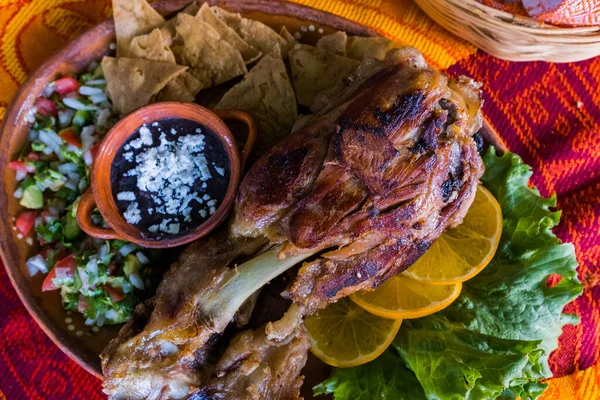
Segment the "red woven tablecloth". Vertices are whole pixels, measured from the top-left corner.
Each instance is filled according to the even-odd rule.
[[[566,311],[581,316],[581,325],[566,327],[560,341],[560,347],[550,358],[555,376],[544,399],[599,399],[600,375],[600,286],[600,129],[600,58],[575,64],[511,63],[493,58],[450,36],[432,22],[409,0],[295,0],[301,3],[328,10],[372,27],[381,33],[419,48],[434,66],[470,76],[483,83],[485,98],[484,113],[504,139],[511,150],[521,155],[535,170],[533,181],[545,196],[557,192],[559,208],[563,210],[562,224],[555,230],[562,240],[574,242],[579,262],[579,275],[585,287],[583,295],[567,307]],[[0,268],[0,399],[90,399],[103,398],[100,382],[70,360],[47,338],[23,307],[9,281],[4,268]],[[0,0],[0,119],[18,87],[41,62],[86,29],[110,16],[110,0]]]

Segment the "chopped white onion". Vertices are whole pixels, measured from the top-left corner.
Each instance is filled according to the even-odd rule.
[[[87,318],[85,322],[85,325],[90,326],[95,325],[96,321],[94,319],[88,318]]]
[[[90,99],[93,104],[99,104],[104,102],[108,99],[106,94],[102,93],[103,94],[98,94],[90,96]]]
[[[67,176],[70,180],[77,181],[79,182],[81,178],[80,175],[76,172],[69,172],[67,175]]]
[[[81,135],[82,144],[84,149],[88,150],[95,142],[96,141],[96,137],[94,136],[95,130],[96,129],[94,125],[90,125],[82,128]]]
[[[99,316],[97,320],[96,319],[96,324],[98,327],[102,327],[104,325],[105,321],[105,317],[103,316]]]
[[[23,189],[20,187],[16,189],[14,193],[14,197],[17,199],[21,199],[23,194]]]
[[[136,256],[141,263],[143,264],[147,264],[151,261],[141,252],[138,252],[137,251]]]
[[[111,110],[107,108],[106,108],[99,110],[96,120],[96,125],[101,126],[105,126],[107,122],[111,115]]]
[[[85,151],[83,154],[83,159],[85,163],[87,166],[91,166],[93,162],[93,158],[91,152],[89,151]]]
[[[37,130],[31,129],[29,131],[29,141],[33,141],[38,139],[39,135],[39,132]]]
[[[92,87],[84,85],[79,87],[79,92],[81,95],[90,96],[96,95],[104,93],[103,89],[99,88]]]
[[[87,273],[84,268],[78,267],[77,269],[79,276],[81,280],[82,286],[83,288],[87,288],[89,285],[89,277]]]
[[[27,172],[22,170],[17,170],[15,175],[15,179],[18,181],[21,181],[27,177]]]
[[[71,125],[72,120],[76,112],[75,110],[71,109],[66,109],[58,111],[58,121],[61,128],[65,128]]]
[[[133,243],[129,243],[125,245],[119,250],[119,252],[122,256],[126,256],[132,252],[137,249],[137,245]]]
[[[145,287],[143,281],[139,275],[137,274],[131,274],[129,277],[129,279],[132,285],[137,288],[141,290],[144,290]]]
[[[63,185],[67,188],[71,190],[77,190],[78,188],[78,181],[73,180],[69,180]]]
[[[117,319],[118,317],[118,313],[113,309],[109,309],[105,314],[105,318],[108,320],[113,321]]]
[[[86,265],[86,270],[88,274],[93,274],[95,278],[96,279],[97,279],[98,273],[98,264],[96,259],[90,259]]]
[[[93,105],[87,105],[82,102],[78,99],[74,98],[63,98],[63,102],[66,106],[76,110],[96,110],[99,108]]]
[[[57,169],[61,174],[66,175],[70,173],[75,172],[79,169],[78,168],[76,164],[71,162],[67,162],[69,163],[64,163],[59,165]]]
[[[102,259],[103,259],[108,256],[109,250],[108,246],[105,244],[98,248],[98,256]]]
[[[43,130],[39,132],[39,140],[47,146],[51,148],[53,152],[59,156],[59,160],[62,157],[60,149],[63,142],[61,138],[52,130]]]
[[[46,273],[48,272],[46,265],[46,261],[40,254],[37,255],[30,258],[26,261],[26,265],[30,276],[34,276],[35,275],[39,272]]]
[[[55,89],[54,86],[54,84],[50,84],[46,86],[42,93],[42,97],[46,97],[47,98],[51,96]]]

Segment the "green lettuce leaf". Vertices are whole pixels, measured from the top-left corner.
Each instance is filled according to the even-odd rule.
[[[374,399],[405,400],[414,400],[425,399],[425,394],[414,373],[407,368],[397,352],[387,351],[372,362],[357,367],[341,369],[336,367],[328,379],[313,388],[315,395],[334,393],[336,400],[370,400]]]
[[[550,230],[559,223],[560,212],[549,210],[556,205],[556,197],[542,198],[536,188],[528,187],[531,170],[517,155],[508,152],[498,157],[492,147],[483,158],[486,168],[482,183],[497,199],[503,211],[503,232],[498,250],[492,261],[479,275],[465,283],[458,299],[448,308],[425,318],[404,321],[392,348],[385,353],[384,359],[346,370],[335,369],[330,378],[315,388],[317,394],[333,393],[336,399],[366,398],[457,399],[537,399],[547,386],[542,380],[551,376],[547,358],[557,346],[558,338],[564,325],[577,323],[577,317],[562,314],[564,307],[582,292],[576,271],[577,263],[572,244],[563,244]],[[550,289],[546,282],[552,273],[562,276],[560,283]],[[398,379],[418,385],[422,393],[409,392],[417,389],[397,384]]]

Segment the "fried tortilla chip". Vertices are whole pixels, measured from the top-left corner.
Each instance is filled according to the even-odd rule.
[[[204,3],[197,13],[196,18],[206,23],[215,29],[220,34],[221,39],[229,43],[241,53],[242,57],[247,64],[252,62],[259,58],[261,54],[260,51],[251,46],[247,43],[232,29],[222,20],[216,16],[207,3]]]
[[[131,40],[135,37],[149,32],[153,29],[162,26],[165,22],[164,18],[148,4],[146,0],[114,0],[112,1],[117,43],[117,56],[122,57],[127,56]]]
[[[348,58],[349,57],[356,60],[362,60],[368,57],[384,60],[387,53],[390,49],[405,47],[403,44],[383,37],[369,37],[351,36],[348,37],[346,50]]]
[[[268,54],[262,58],[250,71],[241,82],[236,85],[225,94],[216,107],[218,109],[237,109],[249,112],[258,120],[261,130],[259,151],[264,152],[285,135],[289,134],[297,116],[296,101],[293,88],[288,76],[285,65],[282,59]]]
[[[322,49],[306,45],[296,45],[289,53],[290,64],[292,73],[293,82],[299,104],[310,106],[313,102],[315,95],[320,92],[334,87],[338,81],[346,79],[356,68],[360,62],[344,57],[343,57]]]
[[[270,54],[280,54],[284,59],[287,55],[286,50],[289,46],[289,42],[272,29],[259,21],[244,18],[238,13],[230,13],[216,6],[210,7],[215,14],[219,18],[228,26],[232,29],[246,42],[254,48],[260,51],[263,55]]]
[[[135,37],[131,42],[128,53],[131,58],[139,58],[153,61],[169,63],[176,63],[174,54],[164,40],[161,29],[155,28],[150,34],[142,35]]]
[[[321,37],[317,42],[316,47],[330,52],[342,56],[346,56],[347,39],[348,38],[345,32],[339,31],[332,34],[326,35]]]
[[[200,81],[204,89],[229,80],[237,76],[247,73],[246,67],[240,52],[230,44],[224,40],[216,30],[208,24],[192,16],[185,14],[178,14],[177,19],[176,31],[184,43],[181,47],[172,49],[179,63],[190,67],[190,73]]]
[[[188,72],[184,72],[176,77],[175,79],[170,81],[161,92],[157,95],[157,101],[194,102],[196,94],[202,89],[202,85],[200,81]]]
[[[279,33],[282,38],[286,41],[286,44],[282,47],[281,48],[281,55],[283,58],[287,58],[290,50],[294,47],[297,42],[293,35],[289,32],[285,26],[282,26]]]
[[[107,92],[113,104],[114,111],[123,115],[150,103],[155,95],[177,76],[185,71],[187,67],[174,64],[157,62],[140,59],[103,57],[102,66],[107,84]]]

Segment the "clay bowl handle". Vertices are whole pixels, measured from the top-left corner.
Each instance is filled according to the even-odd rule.
[[[122,239],[112,228],[104,228],[96,226],[91,220],[91,216],[96,206],[94,195],[91,187],[90,186],[83,195],[77,208],[76,217],[77,222],[83,231],[93,237],[100,239]]]
[[[248,136],[241,154],[240,167],[240,175],[243,176],[243,172],[247,161],[251,153],[258,136],[258,129],[256,121],[250,114],[243,111],[235,110],[214,110],[213,112],[220,118],[223,120],[232,119],[245,123],[248,127]]]

